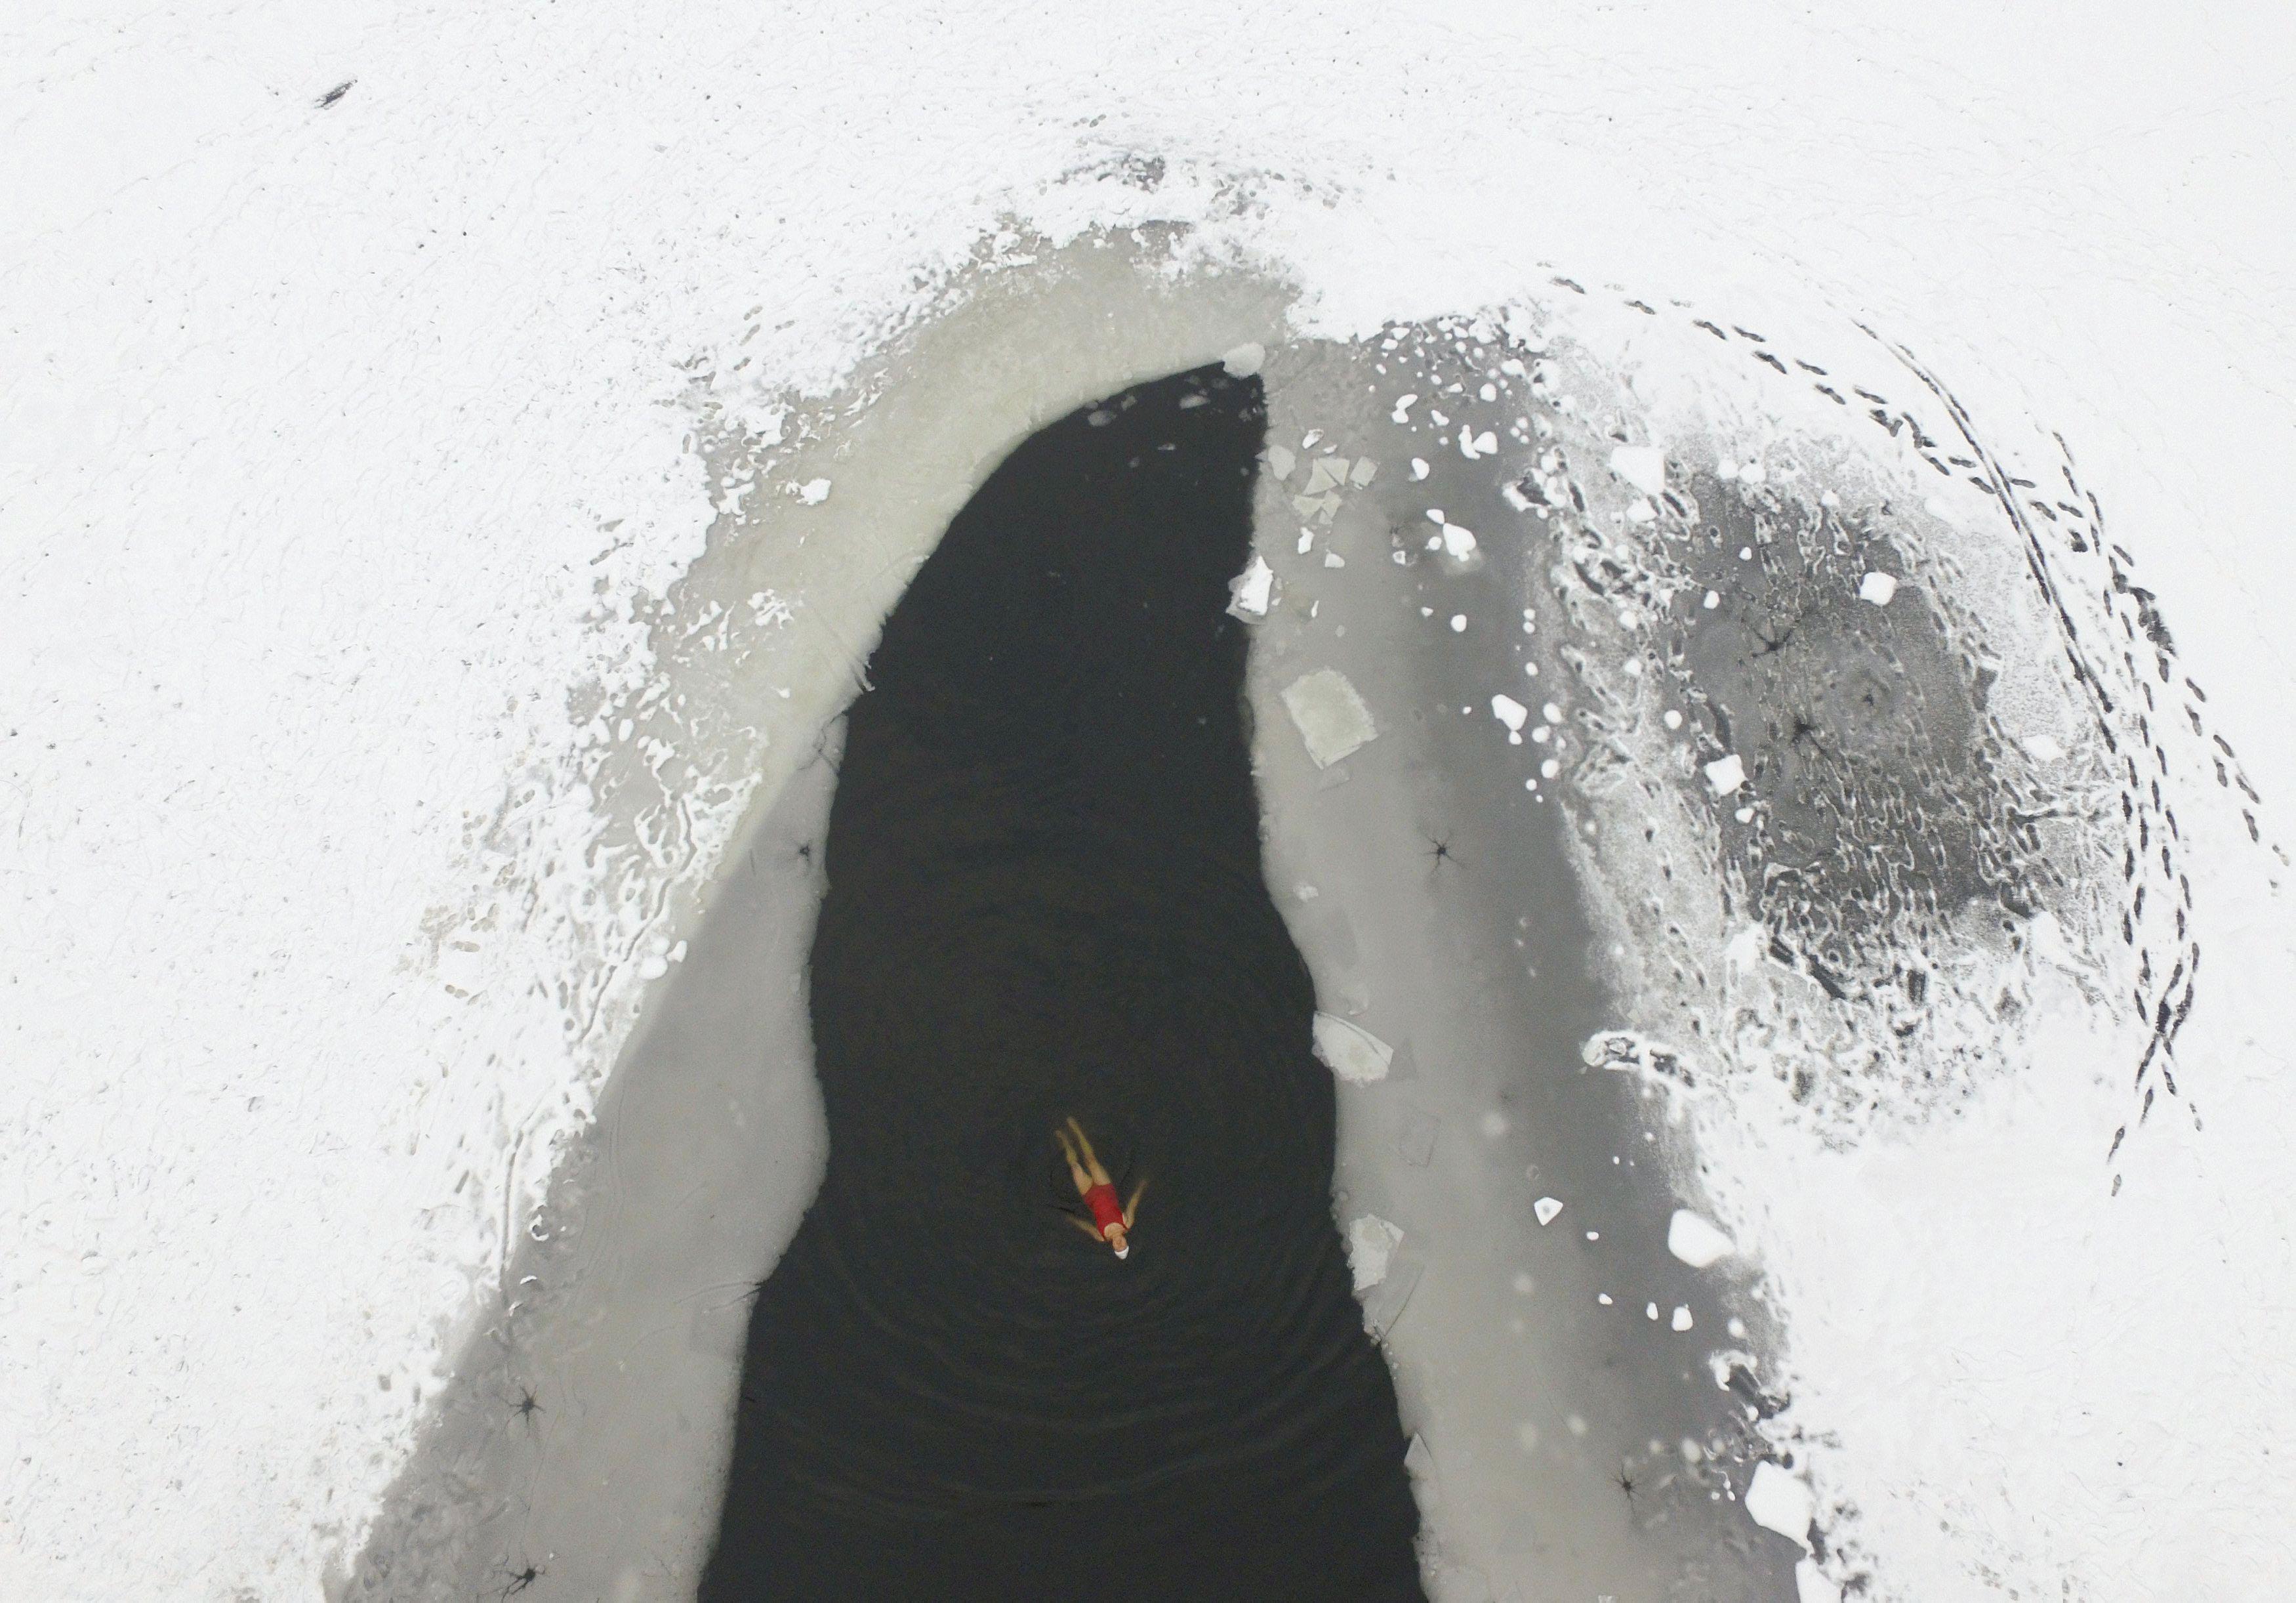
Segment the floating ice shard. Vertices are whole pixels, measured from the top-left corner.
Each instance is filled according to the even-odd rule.
[[[1563,1203],[1552,1196],[1541,1196],[1534,1203],[1534,1212],[1540,1226],[1549,1225],[1563,1209]]]
[[[1386,1078],[1391,1064],[1393,1048],[1366,1031],[1341,1016],[1320,1011],[1315,1015],[1313,1029],[1314,1051],[1339,1079],[1353,1083],[1369,1083]]]
[[[1265,616],[1271,603],[1275,576],[1273,570],[1263,557],[1256,554],[1242,575],[1231,583],[1232,600],[1227,611],[1236,616],[1255,619]]]
[[[1731,794],[1737,791],[1744,782],[1745,775],[1742,760],[1737,753],[1730,753],[1720,759],[1705,764],[1703,772],[1714,793],[1718,796]]]
[[[1226,351],[1222,358],[1222,365],[1225,371],[1232,377],[1249,377],[1258,373],[1265,362],[1267,352],[1263,344],[1254,341],[1239,345]]]
[[[1379,733],[1370,711],[1348,678],[1335,669],[1323,669],[1301,677],[1282,693],[1285,706],[1317,768],[1327,768],[1368,744]]]
[[[1374,1214],[1365,1214],[1352,1221],[1348,1227],[1347,1246],[1355,1290],[1359,1294],[1377,1285],[1386,1278],[1393,1251],[1405,1237],[1402,1229]]]
[[[1860,598],[1877,606],[1887,605],[1894,596],[1899,582],[1894,576],[1880,571],[1868,571],[1863,576],[1858,591]]]
[[[1702,1269],[1734,1254],[1737,1248],[1732,1238],[1702,1217],[1687,1210],[1678,1209],[1672,1214],[1668,1235],[1668,1249],[1677,1260],[1693,1268]]]
[[[1806,1482],[1770,1460],[1759,1463],[1742,1500],[1749,1516],[1760,1525],[1808,1547],[1808,1532],[1815,1511],[1815,1500]]]

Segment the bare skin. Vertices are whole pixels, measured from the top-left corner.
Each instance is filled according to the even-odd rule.
[[[1099,1184],[1113,1187],[1113,1182],[1098,1159],[1090,1142],[1074,1116],[1068,1118],[1065,1129],[1056,1128],[1055,1132],[1080,1198]],[[1144,1176],[1122,1207],[1122,1222],[1107,1225],[1105,1236],[1096,1224],[1072,1214],[1063,1214],[1078,1228],[1096,1240],[1104,1239],[1119,1258],[1128,1254],[1128,1234],[1134,1222],[1137,1204],[1147,1183]]]

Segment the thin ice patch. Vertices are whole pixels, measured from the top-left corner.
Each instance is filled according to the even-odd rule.
[[[1323,669],[1304,676],[1283,691],[1283,703],[1317,768],[1328,768],[1374,739],[1378,731],[1369,710],[1351,683],[1338,670]]]

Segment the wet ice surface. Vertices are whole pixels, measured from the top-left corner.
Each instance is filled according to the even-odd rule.
[[[1522,524],[1474,430],[1472,456],[1431,450],[1394,414],[1368,349],[1296,347],[1270,355],[1271,442],[1304,450],[1306,465],[1263,488],[1260,539],[1285,599],[1258,629],[1253,676],[1272,880],[1316,889],[1285,908],[1317,979],[1319,1006],[1392,1047],[1395,1066],[1380,1079],[1343,1078],[1336,1208],[1398,1232],[1365,1307],[1395,1364],[1429,1528],[1425,1573],[1437,1598],[1791,1598],[1792,1553],[1750,1523],[1730,1492],[1756,1451],[1740,1398],[1718,1387],[1710,1362],[1727,1320],[1717,1287],[1667,1252],[1673,1190],[1650,1132],[1665,1116],[1635,1077],[1586,1072],[1581,1044],[1612,1018],[1587,964],[1591,933],[1558,831],[1570,826],[1539,768],[1570,740],[1554,720],[1555,667],[1522,628],[1525,596],[1545,588],[1538,547],[1494,533]],[[1277,715],[1317,682],[1361,687],[1378,735],[1325,761],[1314,724]],[[1430,472],[1355,475],[1349,459],[1400,464],[1417,449]],[[1653,1301],[1691,1312],[1689,1330],[1643,1311]],[[1425,398],[1406,415],[1440,429]]]
[[[2127,1040],[2133,1131],[2176,1086],[2173,1044],[2196,990],[2172,772],[2210,773],[2236,807],[2255,799],[2068,464],[2022,475],[1957,430],[1951,399],[1887,350],[1811,363],[1746,330],[1627,303],[1645,366],[1623,387],[1618,344],[1536,305],[1332,343],[1255,333],[1271,414],[1252,555],[1213,599],[1253,634],[1249,688],[1270,892],[1314,977],[1304,1034],[1337,1081],[1338,1140],[1330,1233],[1394,1375],[1431,1596],[1462,1599],[1791,1598],[1872,1577],[1849,1512],[1813,1492],[1775,1370],[1779,1309],[1759,1287],[1759,1250],[1701,1192],[1696,1129],[1710,1098],[1752,1098],[1845,1146],[1954,1107],[2019,1063],[2018,1023],[2043,983],[2078,985]],[[472,1353],[365,1558],[366,1596],[462,1595],[540,1569],[529,1596],[691,1596],[708,1543],[735,1397],[723,1298],[770,1263],[818,1172],[795,972],[817,884],[800,874],[744,903],[734,862],[685,965],[652,999],[658,1037],[706,1008],[779,1046],[683,1065],[633,1049],[615,1081],[660,1089],[602,1120],[564,1172],[542,1240],[520,1245],[507,1312]],[[779,1098],[780,1119],[636,1163],[623,1121],[704,1119],[750,1095]],[[876,626],[866,599],[822,628],[842,649],[793,681],[822,704]],[[708,959],[745,917],[774,945],[758,987]],[[747,1173],[771,1182],[699,1237],[686,1217]],[[820,790],[794,792],[761,837],[790,858]],[[1234,345],[1245,316],[1132,373],[1192,366]],[[1745,373],[1728,406],[1664,374]],[[822,514],[870,493],[870,475],[840,468]]]

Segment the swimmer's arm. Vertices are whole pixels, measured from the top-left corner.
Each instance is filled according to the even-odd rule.
[[[1128,1231],[1133,1229],[1137,1204],[1146,1188],[1147,1180],[1144,1176],[1135,1188],[1131,1196],[1123,1208],[1123,1220]]]
[[[1103,1240],[1102,1232],[1096,1225],[1062,1209],[1061,1216],[1095,1241]]]

